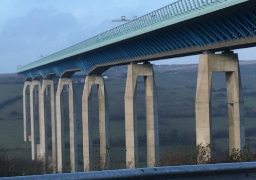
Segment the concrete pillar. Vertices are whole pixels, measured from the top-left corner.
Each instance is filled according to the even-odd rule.
[[[91,99],[90,95],[91,89],[93,84],[97,85],[98,90],[99,108],[99,122],[100,144],[100,149],[101,165],[103,170],[108,168],[109,164],[109,156],[108,149],[109,145],[108,124],[109,118],[108,105],[106,89],[103,77],[101,76],[94,76],[88,75],[86,78],[84,88],[82,102],[82,106],[83,128],[83,149],[84,171],[90,171],[92,163],[91,155],[92,153],[92,142],[91,133],[92,135],[91,126],[91,118],[90,105]]]
[[[147,76],[145,77],[146,101],[146,121],[147,129],[146,127],[147,135],[147,163],[148,167],[153,167],[158,166],[159,160],[159,135],[158,116],[158,109],[156,87],[153,75],[151,76]],[[153,73],[153,69],[152,67],[152,71]]]
[[[64,129],[62,119],[61,106],[62,102],[61,101],[61,95],[63,88],[64,85],[68,85],[69,101],[69,116],[70,136],[70,156],[71,168],[71,172],[76,172],[78,167],[77,148],[77,139],[76,134],[77,136],[76,129],[76,120],[74,116],[74,105],[73,92],[73,88],[72,79],[68,78],[60,78],[59,81],[56,96],[56,111],[57,131],[57,168],[59,173],[63,172],[64,152],[64,136],[63,131]]]
[[[243,108],[243,101],[239,66],[237,53],[236,55],[231,52],[227,53],[219,54],[204,54],[200,56],[198,71],[197,87],[196,98],[196,137],[197,145],[204,147],[208,145],[212,145],[211,128],[212,128],[211,115],[211,82],[212,72],[226,72],[227,89],[228,99],[229,121],[229,149],[232,150],[233,148],[240,149],[244,146],[244,141],[245,137],[244,132],[244,121],[240,114]],[[206,161],[211,157],[210,146],[207,150],[209,153],[202,158],[200,152],[199,155],[202,159],[198,159],[199,163]]]
[[[23,118],[24,134],[24,141],[27,142],[29,141],[28,126],[28,116],[29,112],[27,106],[28,105],[27,100],[27,89],[31,84],[31,82],[29,81],[25,81],[23,89]]]
[[[241,81],[239,65],[237,61],[237,66],[238,66],[237,70],[233,72],[226,72],[227,89],[228,93],[228,107],[229,127],[229,150],[231,154],[232,150],[233,149],[237,149],[241,150],[244,147],[245,143],[245,129],[243,112],[244,110],[244,103],[242,91],[242,85]]]
[[[36,160],[40,155],[36,152],[38,152],[37,149],[36,135],[35,128],[35,116],[34,112],[35,112],[34,108],[36,96],[35,98],[34,95],[35,94],[39,95],[37,94],[39,93],[34,93],[36,89],[35,88],[37,85],[38,87],[37,91],[39,91],[41,88],[41,82],[37,80],[33,80],[30,86],[30,111],[31,127],[31,150],[32,160]],[[39,97],[38,98],[39,100]]]
[[[137,80],[138,76],[145,76],[146,101],[146,111],[147,133],[147,163],[148,167],[157,166],[159,159],[159,142],[158,133],[159,135],[158,126],[158,120],[156,87],[154,82],[154,78],[153,67],[151,64],[146,64],[140,65],[131,63],[128,67],[126,86],[125,95],[125,122],[126,144],[126,164],[127,168],[136,168],[138,163],[138,145],[137,128],[136,101],[136,94]]]
[[[48,149],[47,143],[47,126],[46,128],[47,121],[46,123],[47,120],[45,116],[45,93],[48,93],[48,86],[50,86],[50,98],[51,108],[50,113],[51,111],[51,128],[52,134],[51,132],[52,138],[52,156],[51,163],[55,173],[56,171],[57,160],[56,155],[56,127],[55,108],[55,102],[54,89],[54,85],[53,80],[45,80],[47,79],[43,80],[42,87],[40,93],[39,111],[40,117],[40,138],[41,158],[46,161],[48,158],[47,148]]]

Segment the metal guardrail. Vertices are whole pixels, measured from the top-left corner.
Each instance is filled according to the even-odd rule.
[[[107,31],[86,40],[72,46],[50,55],[34,62],[30,64],[17,68],[18,72],[24,71],[38,65],[47,64],[62,59],[60,58],[68,57],[72,56],[74,52],[93,46],[96,46],[101,43],[118,37],[156,24],[166,20],[173,19],[182,15],[194,12],[204,8],[210,6],[227,1],[232,1],[230,0],[178,0],[178,1],[157,10],[147,14],[129,22]]]
[[[237,163],[202,165],[175,166],[171,167],[144,168],[135,169],[115,170],[92,172],[69,173],[65,174],[54,174],[48,175],[30,176],[16,177],[4,178],[0,178],[0,180],[111,180],[160,180],[171,180],[175,179],[180,180],[216,180],[256,180],[256,162],[249,162],[247,163]]]

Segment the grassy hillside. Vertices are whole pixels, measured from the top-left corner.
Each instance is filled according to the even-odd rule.
[[[195,146],[195,114],[194,110],[197,75],[197,65],[163,65],[159,66],[155,66],[155,77],[158,93],[159,115],[159,122],[161,153],[169,149],[169,148],[176,149],[181,146]],[[15,74],[0,75],[0,146],[8,150],[9,156],[30,157],[30,143],[23,143],[22,104],[22,87],[23,79]],[[125,152],[124,143],[125,134],[124,129],[124,95],[126,79],[126,66],[112,68],[103,75],[108,77],[106,80],[106,84],[109,100],[110,122],[111,154],[117,158],[120,157],[124,162],[124,156]],[[227,102],[225,82],[225,73],[216,73],[213,75],[212,88],[212,117],[213,123],[213,145],[215,148],[216,154],[220,154],[228,150],[228,130],[227,107]],[[246,141],[252,145],[254,153],[256,150],[256,85],[255,81],[256,77],[256,62],[251,62],[241,63],[241,69],[245,108]],[[139,149],[141,166],[145,165],[146,158],[145,117],[145,106],[144,87],[143,78],[138,79],[137,103],[139,134]],[[74,77],[76,115],[78,122],[78,131],[79,157],[82,157],[81,114],[81,96],[83,88],[81,81],[85,78],[79,74]],[[95,153],[98,153],[98,113],[96,87],[94,87],[92,95],[93,117],[93,129],[94,147]],[[65,122],[66,145],[67,149],[69,145],[68,140],[69,135],[67,118],[64,118]],[[64,112],[67,112],[67,102],[64,105]],[[50,126],[49,128],[49,140],[50,138]],[[48,113],[47,117],[50,117]]]

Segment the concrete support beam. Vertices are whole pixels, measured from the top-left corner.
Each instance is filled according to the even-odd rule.
[[[227,92],[228,96],[229,126],[229,146],[230,152],[233,148],[240,149],[243,147],[245,142],[244,121],[242,116],[243,106],[242,88],[240,76],[239,64],[238,59],[238,55],[231,52],[227,53],[219,54],[204,54],[200,56],[198,71],[197,87],[196,98],[196,137],[197,145],[205,146],[210,144],[212,146],[212,141],[211,130],[212,126],[211,115],[211,86],[212,72],[226,72]],[[209,150],[208,148],[209,154],[199,161],[200,164],[211,157],[210,147]]]
[[[105,85],[104,80],[102,76],[94,76],[88,75],[86,78],[84,88],[82,102],[82,107],[83,129],[83,153],[84,167],[84,171],[90,171],[92,164],[91,153],[92,155],[92,142],[91,133],[92,135],[91,129],[92,131],[91,124],[91,116],[90,107],[91,99],[90,95],[92,87],[92,85],[97,85],[98,90],[99,108],[99,119],[100,147],[101,167],[102,170],[108,168],[109,164],[109,156],[108,149],[109,145],[108,124],[109,118],[108,105],[107,94]]]
[[[23,118],[24,134],[24,141],[27,142],[29,141],[29,135],[28,130],[29,126],[28,125],[28,118],[29,120],[28,116],[29,112],[27,106],[28,105],[27,98],[27,90],[29,86],[30,88],[31,82],[29,81],[25,81],[23,89]]]
[[[242,86],[239,67],[238,66],[238,70],[233,72],[226,72],[227,89],[228,93],[228,107],[229,127],[229,149],[230,153],[231,153],[233,149],[237,149],[241,150],[244,147],[245,143],[245,129],[243,113],[244,109],[244,103],[242,91]]]
[[[146,64],[140,65],[131,63],[128,67],[126,86],[125,95],[125,122],[126,144],[126,164],[127,168],[136,168],[138,163],[138,147],[137,126],[136,103],[136,98],[137,80],[138,76],[144,76],[145,81],[146,97],[146,112],[147,134],[147,163],[148,167],[158,166],[159,156],[159,141],[158,118],[158,113],[156,88],[154,80],[153,66],[150,64]]]
[[[43,80],[42,87],[40,93],[39,111],[40,117],[40,145],[41,151],[40,153],[43,160],[47,161],[48,157],[48,155],[47,148],[48,150],[47,141],[47,126],[46,128],[47,121],[46,123],[47,120],[45,116],[45,93],[50,94],[50,98],[51,107],[50,111],[51,115],[51,126],[52,146],[52,156],[51,163],[53,167],[54,172],[56,172],[57,160],[56,146],[57,142],[56,137],[56,127],[55,108],[55,104],[54,85],[53,80]],[[50,88],[50,93],[48,91],[48,85]]]
[[[39,95],[39,93],[35,91],[39,91],[41,88],[41,82],[37,80],[33,80],[30,86],[30,111],[31,129],[31,150],[32,160],[35,160],[40,156],[37,152],[37,145],[35,127],[35,99],[39,99],[41,97],[35,97],[35,93],[37,95]],[[38,87],[37,89],[35,88],[36,86]]]
[[[158,115],[158,111],[157,94],[157,90],[154,79],[154,78],[153,74],[152,76],[147,76],[145,77],[146,101],[146,117],[147,145],[147,163],[148,167],[153,167],[158,166],[159,162],[159,134]],[[153,71],[153,66],[152,68],[152,73]]]
[[[60,78],[59,81],[56,96],[56,111],[57,131],[57,168],[59,173],[63,172],[64,154],[64,136],[63,131],[64,125],[62,119],[61,106],[62,104],[61,99],[61,95],[63,88],[64,85],[68,85],[69,101],[69,116],[70,136],[70,152],[71,172],[76,172],[78,167],[77,148],[77,140],[76,123],[76,119],[74,115],[74,106],[73,91],[73,87],[72,80],[69,78]]]

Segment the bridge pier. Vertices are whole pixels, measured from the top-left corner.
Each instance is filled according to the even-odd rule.
[[[63,172],[64,152],[65,148],[64,139],[64,125],[62,119],[62,114],[61,107],[62,103],[61,100],[61,96],[63,89],[63,85],[68,85],[69,101],[69,118],[70,138],[70,154],[71,172],[76,172],[78,167],[77,148],[77,139],[76,134],[77,136],[76,127],[76,119],[74,116],[74,109],[73,88],[72,79],[68,78],[60,78],[59,81],[56,96],[56,109],[57,139],[57,168],[59,173]]]
[[[196,98],[196,144],[206,148],[207,154],[203,156],[199,151],[198,160],[199,163],[203,163],[208,160],[211,156],[211,149],[206,145],[212,145],[212,139],[211,130],[212,126],[211,115],[211,81],[213,72],[225,72],[226,76],[228,103],[229,130],[229,147],[230,153],[234,149],[242,149],[245,143],[245,133],[243,116],[243,104],[242,87],[239,68],[238,55],[231,52],[225,52],[221,54],[204,54],[200,56],[198,71],[197,87]]]
[[[29,137],[28,128],[29,128],[28,123],[28,118],[29,120],[28,115],[29,113],[27,105],[28,105],[27,98],[27,90],[29,86],[30,88],[31,82],[29,81],[25,81],[23,89],[23,118],[24,134],[24,141],[27,142],[29,141]]]
[[[106,89],[103,77],[101,76],[96,76],[88,75],[86,78],[83,93],[82,102],[83,134],[83,155],[84,167],[84,171],[89,171],[91,170],[92,162],[91,153],[92,155],[92,139],[91,135],[92,133],[91,120],[91,116],[90,107],[91,99],[90,92],[91,94],[92,85],[97,85],[98,90],[99,110],[99,122],[100,144],[100,158],[102,162],[100,162],[101,169],[103,170],[108,168],[109,166],[109,155],[108,151],[109,145],[109,138],[108,127],[109,115],[107,95]]]
[[[153,66],[150,64],[137,64],[131,63],[128,67],[126,86],[125,95],[125,123],[126,145],[126,164],[127,168],[136,168],[138,164],[138,143],[137,126],[136,103],[136,99],[137,79],[140,75],[144,77],[146,93],[146,108],[147,140],[147,163],[148,167],[158,166],[159,156],[159,140],[158,117],[158,112],[156,88],[154,80]]]
[[[31,152],[32,160],[37,160],[35,159],[39,158],[40,152],[39,153],[38,148],[40,148],[40,146],[41,145],[37,144],[36,137],[35,120],[35,103],[38,102],[36,99],[40,99],[40,97],[38,91],[40,91],[41,87],[41,82],[37,80],[33,80],[30,86],[30,112],[31,130]],[[36,87],[37,85],[37,89]],[[36,97],[37,96],[39,97]]]
[[[56,128],[55,109],[55,104],[54,85],[53,80],[44,79],[42,85],[42,87],[40,93],[39,111],[40,117],[40,130],[39,128],[40,134],[40,140],[41,158],[46,162],[48,159],[48,155],[47,148],[48,150],[47,135],[47,120],[45,116],[45,93],[48,93],[48,87],[50,87],[50,98],[51,110],[50,108],[51,116],[51,126],[52,146],[52,154],[51,163],[53,167],[53,171],[56,172],[57,161],[56,154],[56,142],[57,144],[56,135]]]

